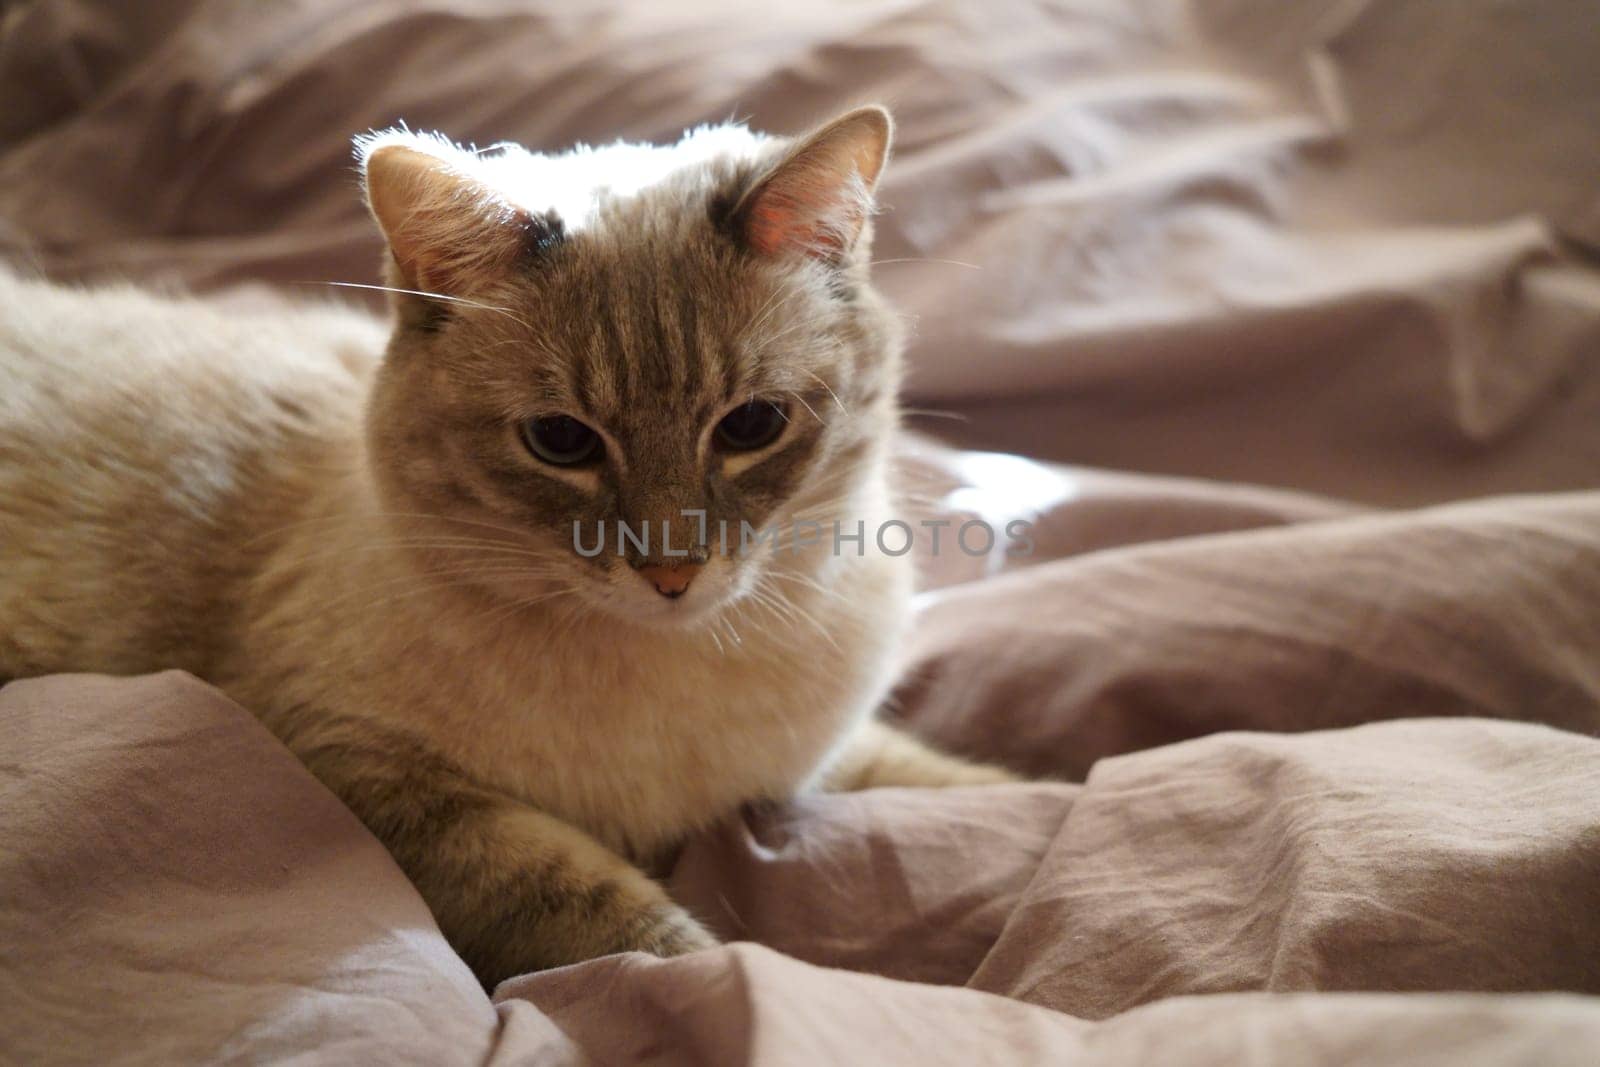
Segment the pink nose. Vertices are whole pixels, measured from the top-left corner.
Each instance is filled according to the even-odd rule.
[[[700,564],[684,563],[683,564],[663,565],[651,564],[639,568],[638,573],[653,585],[657,592],[666,597],[674,599],[683,595],[701,568]]]

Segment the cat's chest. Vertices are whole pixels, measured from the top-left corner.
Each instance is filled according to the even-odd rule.
[[[884,610],[836,615],[830,634],[744,631],[741,641],[672,642],[586,656],[580,651],[500,659],[475,673],[461,699],[425,712],[444,747],[476,777],[582,827],[615,847],[641,855],[660,847],[754,799],[785,796],[803,784],[843,736],[882,698],[897,627]]]

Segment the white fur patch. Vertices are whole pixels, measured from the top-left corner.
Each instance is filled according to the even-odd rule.
[[[620,141],[600,147],[581,145],[557,154],[534,153],[514,143],[500,143],[482,149],[460,146],[440,134],[399,128],[369,133],[355,139],[356,155],[363,166],[378,148],[394,145],[407,147],[442,160],[454,170],[483,184],[509,203],[535,213],[554,211],[569,232],[577,232],[592,224],[598,203],[604,196],[627,197],[662,182],[678,171],[720,158],[743,159],[753,157],[769,139],[740,125],[727,124],[690,129],[676,144],[661,146]]]

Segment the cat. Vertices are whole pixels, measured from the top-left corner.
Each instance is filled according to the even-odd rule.
[[[791,141],[731,125],[697,129],[667,148],[621,144],[543,156],[508,144],[471,152],[437,136],[394,130],[357,139],[368,207],[385,237],[391,324],[333,305],[251,316],[126,288],[74,291],[0,273],[0,679],[72,670],[127,674],[177,667],[210,681],[255,713],[388,847],[482,982],[629,949],[670,956],[716,945],[716,939],[652,878],[686,836],[750,804],[813,790],[1010,781],[1007,771],[942,754],[876,720],[909,614],[911,563],[878,548],[775,535],[726,551],[710,531],[887,519],[901,366],[899,322],[869,282],[873,195],[892,142],[889,113],[866,106]],[[585,547],[617,521],[657,538]]]

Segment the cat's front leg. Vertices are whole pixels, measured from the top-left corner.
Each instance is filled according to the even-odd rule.
[[[885,786],[938,787],[997,784],[1020,781],[1019,777],[998,766],[973,762],[940,752],[908,734],[878,720],[869,720],[853,733],[823,777],[823,787],[831,791],[851,791]]]
[[[364,718],[316,718],[279,732],[301,760],[353,810],[390,851],[433,911],[443,933],[488,988],[510,976],[630,950],[674,956],[717,945],[717,940],[642,871],[580,829],[471,781],[460,769],[412,735]]]

